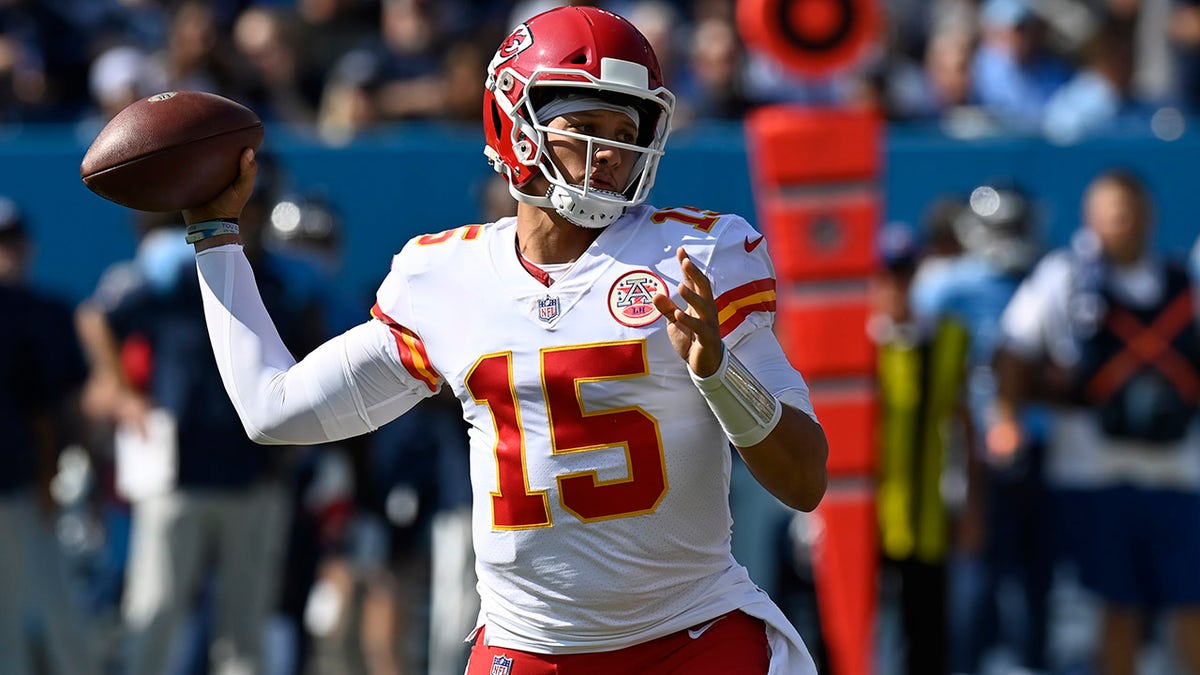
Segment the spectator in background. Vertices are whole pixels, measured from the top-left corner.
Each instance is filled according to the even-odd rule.
[[[1178,89],[1179,71],[1173,60],[1171,32],[1173,17],[1173,9],[1179,0],[1106,0],[1090,3],[1093,17],[1084,38],[1090,37],[1100,25],[1114,21],[1127,27],[1133,42],[1133,89],[1135,98],[1146,101],[1179,103],[1182,92]],[[1086,43],[1086,38],[1073,45],[1076,49],[1082,48]]]
[[[684,62],[686,55],[684,36],[690,33],[690,26],[682,12],[673,4],[665,0],[634,0],[625,4],[620,13],[627,17],[647,38],[659,59],[660,66],[667,81],[682,82],[682,72],[686,66]]]
[[[740,120],[750,108],[744,88],[744,50],[735,25],[727,19],[714,16],[699,20],[690,31],[685,57],[686,61],[680,69],[680,109],[685,124],[688,120]]]
[[[123,610],[128,647],[125,657],[126,673],[156,675],[168,672],[180,629],[212,574],[212,643],[201,646],[198,658],[212,662],[213,672],[262,672],[263,638],[279,587],[285,531],[284,493],[274,460],[265,449],[250,443],[214,371],[205,336],[199,282],[191,261],[179,255],[180,230],[173,214],[158,214],[151,228],[141,236],[135,261],[114,266],[79,310],[78,324],[92,363],[89,398],[93,415],[115,421],[118,485],[132,504],[132,531]],[[267,303],[281,313],[280,329],[296,353],[304,353],[325,334],[319,302],[302,290],[316,285],[295,279],[260,242],[271,191],[260,186],[243,217],[257,278]]]
[[[948,318],[962,323],[969,336],[965,398],[968,414],[964,445],[951,462],[959,468],[957,484],[966,490],[951,498],[957,505],[959,530],[951,566],[951,673],[977,673],[989,649],[999,645],[1010,649],[1023,668],[1045,670],[1048,612],[1047,601],[1052,572],[1051,538],[1045,515],[1049,510],[1042,483],[1040,438],[1030,433],[1030,446],[1018,462],[988,462],[983,436],[990,425],[996,389],[992,361],[999,338],[999,318],[1020,282],[1040,255],[1039,228],[1034,207],[1024,193],[1011,187],[984,185],[975,188],[952,224],[965,253],[945,269],[940,283],[914,289],[913,304],[920,321],[934,325]],[[998,602],[999,589],[1006,586],[1016,589],[1005,603]]]
[[[380,53],[382,68],[382,80],[377,97],[377,103],[385,119],[396,120],[419,118],[436,118],[443,113],[446,94],[443,76],[443,50],[447,36],[437,21],[437,14],[429,0],[380,0]]]
[[[942,128],[955,135],[969,134],[982,129],[990,129],[994,124],[979,104],[974,87],[973,63],[977,40],[974,33],[960,24],[947,24],[944,28],[934,33],[927,45],[923,65],[926,96],[924,113],[918,112],[918,118],[929,119],[932,115],[942,119]]]
[[[12,36],[19,42],[18,67],[31,78],[22,82],[22,88],[16,101],[20,122],[71,122],[87,107],[87,74],[89,61],[94,55],[90,50],[92,36],[76,19],[77,3],[66,0],[55,2],[31,0],[10,0],[0,5],[0,33],[13,28]]]
[[[341,55],[331,70],[321,95],[318,132],[331,142],[346,142],[380,124],[413,119],[434,119],[458,122],[475,119],[482,102],[480,94],[487,59],[476,40],[452,32],[438,5],[422,0],[385,0],[379,5],[380,29],[377,37],[363,41],[362,45]]]
[[[306,73],[305,80],[318,80],[333,69],[334,65],[344,54],[377,38],[380,28],[380,0],[285,0],[273,3],[284,9],[293,8],[299,15],[301,31],[302,60]]]
[[[718,18],[730,22],[735,22],[736,3],[730,0],[683,0],[678,3],[687,8],[693,21],[701,21],[711,18]]]
[[[337,145],[345,144],[363,133],[371,130],[384,122],[384,114],[379,105],[378,96],[383,79],[380,57],[373,49],[356,49],[344,55],[331,71],[322,91],[316,125],[317,132],[326,142]]]
[[[1169,619],[1181,663],[1190,674],[1200,673],[1200,509],[1200,423],[1196,414],[1200,385],[1200,341],[1192,286],[1183,266],[1157,256],[1152,250],[1152,197],[1136,175],[1113,169],[1096,177],[1083,196],[1083,222],[1068,246],[1049,254],[1018,289],[1001,320],[1003,340],[997,362],[999,393],[988,439],[989,453],[1011,463],[1028,432],[1018,415],[1030,401],[1047,398],[1053,407],[1046,468],[1049,481],[1060,494],[1061,537],[1083,585],[1104,603],[1095,646],[1095,667],[1104,675],[1135,674],[1147,620],[1160,612]]]
[[[1134,88],[1134,37],[1129,26],[1123,23],[1110,21],[1101,25],[1086,47],[1083,68],[1051,96],[1044,111],[1043,128],[1049,140],[1060,143],[1071,143],[1100,132],[1113,131],[1128,127],[1134,129],[1147,129],[1155,108],[1147,102],[1140,100]]]
[[[230,92],[233,83],[232,72],[234,68],[228,31],[218,24],[214,8],[204,0],[183,0],[173,7],[169,23],[169,31],[165,42],[152,57],[158,61],[158,65],[166,74],[167,86],[171,88],[207,91],[219,93]]]
[[[110,15],[81,20],[86,25],[94,25],[96,33],[86,42],[94,50],[86,74],[88,99],[80,108],[75,121],[81,118],[89,139],[114,115],[137,98],[169,89],[195,89],[235,96],[233,73],[236,69],[230,45],[228,27],[219,23],[213,6],[203,0],[184,0],[166,5],[136,3],[120,12],[110,10]],[[149,24],[135,29],[112,17],[125,17],[131,22]]]
[[[458,124],[477,124],[478,113],[483,104],[482,93],[488,58],[478,41],[469,39],[457,39],[449,45],[442,60],[441,77],[443,84],[443,92],[441,119]]]
[[[158,0],[74,0],[72,14],[84,34],[90,36],[93,53],[97,53],[111,43],[130,44],[145,50],[152,50],[165,43],[169,30],[171,3]]]
[[[948,316],[934,324],[921,324],[911,309],[910,288],[919,261],[914,231],[905,224],[891,224],[881,229],[878,243],[882,267],[871,283],[872,311],[867,330],[876,345],[879,412],[879,466],[877,504],[883,568],[883,608],[894,607],[899,611],[901,659],[886,650],[881,658],[903,662],[906,675],[945,675],[949,645],[946,609],[948,600],[947,561],[953,542],[950,513],[942,493],[951,446],[961,423],[961,397],[969,337],[960,318]]]
[[[13,200],[0,196],[0,310],[7,319],[0,323],[0,466],[0,530],[5,536],[0,549],[0,672],[9,675],[31,675],[44,672],[39,666],[44,663],[53,675],[98,673],[91,635],[86,634],[81,600],[75,597],[55,531],[57,509],[49,487],[59,454],[78,431],[77,396],[86,372],[72,322],[70,307],[28,284],[33,247],[22,216]]]
[[[882,0],[878,3],[880,11],[887,17],[888,29],[893,34],[889,39],[897,52],[911,59],[919,58],[923,51],[928,40],[931,26],[931,12],[937,3],[926,0]]]
[[[420,0],[386,0],[381,6],[383,39],[348,52],[338,60],[322,92],[318,129],[322,137],[334,143],[344,143],[385,123],[409,119],[431,119],[474,124],[482,104],[481,94],[487,58],[476,39],[452,34],[439,28],[443,22],[435,6]]]
[[[32,3],[8,3],[0,8],[0,114],[0,122],[9,123],[36,119],[50,103],[51,90],[55,85],[54,79],[56,74],[47,62],[45,29]]]
[[[895,16],[883,11],[879,16],[881,38],[868,50],[861,67],[854,77],[850,103],[854,105],[861,105],[878,112],[886,119],[900,119],[912,116],[915,110],[920,109],[928,98],[924,90],[921,69],[917,60],[905,50]]]
[[[167,86],[166,72],[141,48],[130,44],[118,44],[104,50],[92,63],[89,75],[89,91],[94,105],[80,120],[77,128],[79,137],[90,140],[94,138],[108,121],[126,107],[141,98],[165,90]]]
[[[1174,64],[1176,69],[1179,92],[1187,112],[1194,115],[1200,112],[1200,0],[1171,0],[1171,14],[1167,29],[1168,40],[1171,45]]]
[[[926,49],[924,63],[933,104],[940,110],[971,104],[973,95],[971,65],[975,42],[973,34],[965,29],[947,29],[933,34]]]
[[[1045,24],[1033,10],[1029,0],[985,0],[980,13],[981,41],[973,61],[973,77],[976,95],[981,105],[1007,128],[1019,131],[1035,130],[1040,128],[1044,107],[1055,91],[1071,77],[1072,69],[1062,58],[1050,50],[1046,41]]]
[[[913,293],[920,294],[927,293],[926,288],[940,288],[946,284],[945,277],[955,261],[963,254],[963,246],[954,227],[954,221],[966,206],[966,200],[957,195],[943,195],[933,200],[926,208],[922,218],[922,252],[912,283]]]
[[[268,653],[269,663],[267,672],[273,675],[301,675],[312,672],[344,672],[350,669],[343,660],[330,661],[324,644],[337,618],[338,606],[333,602],[342,599],[328,594],[329,568],[332,562],[343,560],[349,547],[351,527],[355,513],[355,463],[352,449],[339,444],[298,447],[294,465],[286,562],[279,606],[272,620]]]
[[[238,15],[232,31],[232,42],[238,57],[244,61],[247,67],[239,70],[237,89],[241,102],[257,112],[260,117],[271,122],[295,125],[309,124],[316,119],[317,101],[322,83],[315,73],[306,68],[301,41],[301,29],[295,14],[278,7],[249,7]]]

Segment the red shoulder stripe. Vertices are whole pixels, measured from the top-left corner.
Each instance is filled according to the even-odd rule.
[[[374,318],[383,322],[391,331],[397,346],[402,364],[412,376],[424,382],[431,391],[436,391],[442,376],[432,367],[421,338],[410,330],[402,326],[385,314],[377,303],[372,308],[370,313]]]
[[[765,278],[748,283],[725,292],[716,299],[722,338],[726,336],[738,327],[751,313],[759,311],[774,312],[776,308],[776,288],[775,279]]]

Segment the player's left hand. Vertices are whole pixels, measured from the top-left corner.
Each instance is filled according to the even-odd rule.
[[[678,287],[679,295],[687,305],[686,309],[680,307],[667,295],[659,294],[654,297],[654,304],[668,321],[668,336],[677,353],[687,362],[692,372],[699,377],[706,377],[714,373],[720,365],[724,347],[721,340],[717,309],[710,280],[690,259],[683,247],[679,247],[676,254],[684,277]]]

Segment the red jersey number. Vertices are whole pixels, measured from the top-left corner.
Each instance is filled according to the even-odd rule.
[[[560,454],[624,448],[628,468],[627,477],[603,481],[594,470],[556,476],[562,507],[583,521],[607,520],[653,512],[665,495],[668,488],[660,434],[656,419],[637,406],[600,410],[584,410],[580,384],[638,377],[649,374],[643,341],[550,348],[541,351],[541,376],[550,427],[551,453]],[[478,361],[465,382],[473,398],[489,407],[496,430],[497,492],[492,493],[493,525],[495,529],[521,529],[553,525],[546,490],[530,490],[526,465],[525,437],[513,384],[511,353],[488,355]]]
[[[668,220],[674,220],[690,224],[696,229],[706,233],[710,231],[722,214],[718,212],[698,209],[691,207],[678,207],[656,211],[650,217],[651,222],[658,224],[664,223]]]

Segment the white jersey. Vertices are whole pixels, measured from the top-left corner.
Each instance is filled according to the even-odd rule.
[[[209,334],[227,391],[249,435],[260,443],[317,443],[376,430],[448,382],[461,402],[470,428],[473,531],[486,640],[490,644],[548,654],[616,650],[669,634],[737,609],[767,621],[772,673],[816,673],[797,631],[731,556],[728,494],[732,456],[725,435],[689,376],[687,364],[670,346],[665,323],[650,299],[661,289],[683,306],[677,291],[682,275],[675,251],[681,245],[712,282],[724,342],[771,393],[812,416],[807,386],[789,363],[773,333],[775,277],[763,238],[741,218],[690,209],[657,210],[642,205],[606,228],[584,254],[547,288],[527,271],[516,253],[515,218],[418,237],[396,256],[369,321],[325,343],[297,363],[281,342],[257,294],[252,271],[238,244],[212,248],[197,255]]]
[[[664,635],[763,599],[730,552],[729,486],[731,457],[727,440],[668,339],[666,323],[650,300],[660,290],[678,298],[681,269],[674,253],[681,244],[713,283],[725,343],[735,350],[746,335],[771,329],[775,305],[774,273],[760,235],[739,217],[685,209],[658,210],[642,205],[604,230],[586,252],[548,287],[536,280],[516,255],[515,218],[414,238],[396,258],[378,293],[374,314],[393,328],[404,367],[435,389],[442,380],[453,388],[470,426],[474,541],[487,642],[531,651],[560,653],[612,650]],[[798,373],[777,360],[758,370],[767,388],[811,414],[806,387]]]

